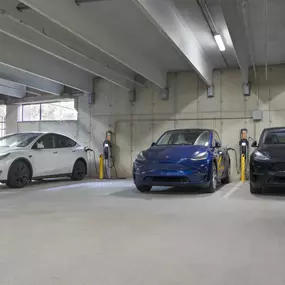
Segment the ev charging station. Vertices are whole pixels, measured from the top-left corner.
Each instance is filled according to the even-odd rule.
[[[248,130],[246,129],[241,129],[240,136],[240,140],[239,144],[240,150],[240,178],[243,183],[247,178],[247,174],[249,158],[249,147],[248,134]]]
[[[103,153],[104,154],[100,155],[100,160],[99,175],[100,179],[105,179],[103,178],[110,179],[111,179],[111,170],[114,166],[112,155],[113,135],[114,134],[110,131],[107,131],[106,134],[105,139],[103,143]]]

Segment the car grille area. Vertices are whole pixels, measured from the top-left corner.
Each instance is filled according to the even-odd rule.
[[[270,166],[270,170],[272,171],[281,172],[285,172],[285,163],[283,162],[281,163],[275,163]]]
[[[272,183],[285,184],[285,177],[273,177],[267,182]]]
[[[144,178],[145,183],[146,182],[153,182],[170,183],[185,183],[190,182],[190,179],[187,177],[183,176],[179,177],[175,176],[169,176],[165,177],[159,176],[148,176]]]

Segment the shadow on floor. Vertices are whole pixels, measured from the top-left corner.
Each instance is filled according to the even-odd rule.
[[[49,178],[51,179],[38,180],[34,180],[25,187],[23,188],[10,188],[5,185],[7,184],[0,184],[0,193],[3,192],[9,191],[9,190],[13,191],[18,190],[18,191],[23,190],[32,190],[35,188],[39,189],[40,188],[42,189],[46,187],[50,187],[51,185],[56,186],[63,183],[66,185],[74,184],[78,182],[76,182],[71,180],[72,179],[66,178]],[[81,182],[83,181],[78,181]]]
[[[197,198],[206,197],[213,195],[212,193],[204,193],[201,189],[197,188],[174,187],[153,187],[153,188],[150,192],[142,193],[138,191],[135,187],[128,189],[111,194],[112,196],[128,198],[135,198],[150,199],[153,197],[182,197],[180,196]],[[219,189],[216,190],[219,191]]]
[[[263,194],[257,195],[255,194],[254,196],[257,198],[267,200],[285,200],[285,187],[283,188],[269,188],[264,190]]]

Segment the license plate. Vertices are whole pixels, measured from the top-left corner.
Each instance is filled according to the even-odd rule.
[[[273,167],[274,170],[280,172],[285,172],[285,163],[276,163]]]
[[[165,172],[161,172],[160,175],[163,176],[179,176],[179,174],[175,171],[163,171]]]

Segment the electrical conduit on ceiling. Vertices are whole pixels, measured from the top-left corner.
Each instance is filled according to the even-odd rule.
[[[257,77],[255,61],[254,56],[254,50],[253,45],[251,39],[253,37],[251,31],[250,26],[249,28],[248,17],[248,12],[246,8],[248,5],[248,0],[244,0],[242,4],[242,9],[243,19],[246,30],[246,37],[248,42],[248,46],[251,60],[254,72],[254,75],[255,79]]]

